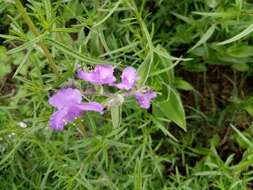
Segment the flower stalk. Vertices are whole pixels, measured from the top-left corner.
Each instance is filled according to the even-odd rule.
[[[24,19],[28,26],[31,31],[36,37],[40,35],[39,31],[37,29],[29,16],[26,11],[24,7],[20,1],[21,0],[15,0],[15,5],[21,15]],[[38,44],[41,48],[43,51],[45,55],[48,60],[48,63],[53,72],[58,76],[59,76],[59,72],[55,63],[54,62],[53,58],[50,53],[47,46],[44,43],[40,42]]]

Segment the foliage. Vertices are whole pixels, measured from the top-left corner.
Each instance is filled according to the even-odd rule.
[[[252,72],[252,3],[246,0],[90,0],[83,1],[79,0],[44,0],[12,1],[0,0],[0,128],[0,171],[1,189],[137,189],[160,189],[164,190],[175,189],[222,189],[226,190],[249,189],[253,188],[253,145],[251,141],[253,134],[252,115],[253,117]],[[48,104],[48,97],[59,88],[75,86],[86,90],[88,84],[76,80],[75,72],[77,63],[83,67],[91,67],[97,64],[111,64],[120,69],[130,66],[137,68],[140,76],[139,85],[147,84],[160,94],[149,111],[141,110],[132,98],[127,99],[127,103],[112,110],[112,114],[108,111],[102,116],[96,113],[88,113],[82,118],[71,124],[62,132],[52,131],[48,126],[49,117],[53,111]],[[27,16],[22,7],[22,3],[26,10]]]

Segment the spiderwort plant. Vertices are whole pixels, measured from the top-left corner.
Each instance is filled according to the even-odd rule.
[[[140,106],[141,107],[147,109],[149,108],[151,103],[152,99],[156,98],[157,95],[156,92],[153,91],[149,89],[147,90],[137,91],[135,94],[136,99]]]
[[[143,87],[137,88],[135,84],[138,79],[137,72],[133,67],[126,67],[123,71],[121,75],[121,81],[118,83],[116,83],[116,78],[114,75],[114,70],[113,66],[109,65],[96,65],[93,71],[87,72],[78,67],[77,72],[77,77],[82,80],[89,82],[95,85],[106,85],[114,87],[120,90],[114,94],[100,94],[101,96],[105,96],[109,99],[103,105],[96,102],[82,103],[82,94],[79,89],[68,88],[62,89],[53,95],[49,100],[49,104],[56,108],[58,110],[52,114],[50,121],[50,125],[52,129],[59,130],[63,130],[64,126],[73,121],[77,118],[82,116],[86,111],[93,111],[103,113],[103,111],[106,107],[109,108],[115,104],[122,104],[124,101],[124,97],[129,96],[135,96],[138,103],[142,108],[147,109],[151,106],[151,101],[156,97],[156,93],[147,87]]]
[[[116,85],[117,88],[122,89],[129,90],[133,88],[135,84],[135,83],[138,79],[136,70],[132,67],[128,67],[124,69],[121,76],[121,83],[117,84]]]
[[[91,82],[93,84],[105,84],[112,85],[116,80],[116,79],[113,74],[114,72],[114,70],[112,66],[110,65],[97,65],[94,70],[90,72],[86,72],[80,69],[79,68],[77,73],[79,78],[83,80]]]
[[[49,104],[57,108],[57,111],[53,113],[50,120],[50,127],[56,130],[63,130],[64,126],[70,122],[74,121],[78,117],[82,116],[85,111],[94,111],[102,113],[104,108],[102,105],[96,102],[82,103],[82,95],[80,91],[76,89],[69,88],[63,89],[62,89],[52,96],[49,100]]]

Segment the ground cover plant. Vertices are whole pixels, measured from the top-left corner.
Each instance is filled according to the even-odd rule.
[[[236,190],[253,189],[253,127],[252,123],[253,111],[252,78],[253,50],[252,44],[253,38],[253,3],[247,0],[68,0],[0,0],[0,182],[0,189],[82,189],[93,190],[109,189],[116,190],[150,190],[155,189],[168,190],[209,189]]]

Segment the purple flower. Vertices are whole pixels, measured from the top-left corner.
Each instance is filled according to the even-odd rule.
[[[49,104],[59,109],[70,106],[74,104],[78,104],[81,103],[82,99],[82,95],[80,91],[76,89],[68,88],[64,89],[62,89],[60,90],[52,96],[49,100]]]
[[[70,122],[74,121],[75,119],[79,117],[86,111],[94,111],[102,113],[104,108],[101,104],[94,102],[86,103],[82,103],[82,95],[80,91],[76,89],[68,88],[64,89],[62,89],[52,96],[49,100],[49,104],[57,108],[57,111],[53,113],[50,120],[50,124],[51,128],[58,130],[63,130],[64,126]]]
[[[88,81],[94,84],[107,84],[112,85],[116,80],[116,79],[113,74],[114,70],[112,66],[110,65],[96,65],[95,69],[90,72],[86,72],[80,69],[78,70],[77,74],[79,78],[83,80]]]
[[[120,89],[130,90],[134,86],[137,79],[138,79],[136,69],[132,67],[126,67],[123,71],[121,77],[121,83],[117,84],[116,86]]]
[[[149,108],[152,100],[153,99],[157,96],[156,92],[149,90],[145,92],[136,92],[135,95],[136,99],[140,106],[141,107],[147,109]]]

